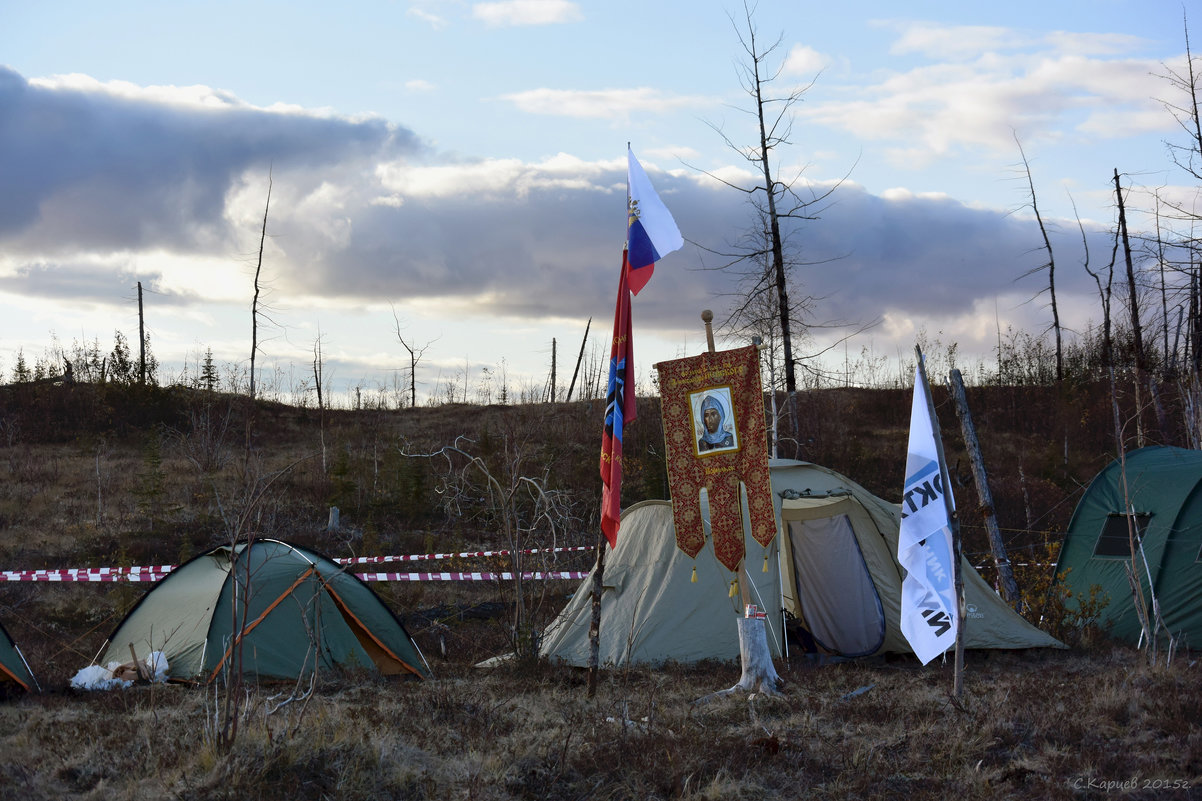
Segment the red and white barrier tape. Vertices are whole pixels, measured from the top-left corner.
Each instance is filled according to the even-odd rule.
[[[173,566],[152,567],[67,569],[60,570],[0,571],[0,581],[67,582],[157,582],[173,571]],[[512,580],[516,574],[512,572],[419,572],[397,573],[374,572],[356,574],[362,581],[479,581]],[[523,580],[578,580],[588,576],[587,572],[571,571],[535,571],[522,573]]]
[[[393,556],[339,558],[334,560],[342,564],[358,564],[449,559],[454,558],[481,558],[512,555],[514,552],[510,550],[424,554]],[[524,554],[567,552],[577,552],[593,550],[594,546],[575,546],[544,549],[531,549],[519,551]]]
[[[25,571],[0,571],[0,581],[93,582],[154,582],[160,580],[177,567],[172,565],[153,566],[78,568],[54,570],[44,569]],[[412,572],[408,573],[373,573],[357,574],[363,581],[477,581],[512,580],[516,574],[509,572],[433,572],[425,573]],[[513,555],[511,550],[488,551],[391,556],[336,558],[335,562],[346,565],[462,558],[481,558]],[[572,579],[584,578],[588,573],[568,571],[523,573],[524,578],[537,580]],[[530,549],[519,552],[525,554],[590,551],[593,546],[575,546],[544,549]]]
[[[50,570],[46,569],[27,571],[0,571],[0,580],[5,581],[89,582],[111,582],[118,581],[141,582],[151,582],[158,581],[175,568],[170,565],[161,566],[138,566],[126,568],[114,567]]]
[[[462,572],[418,573],[364,573],[356,574],[362,581],[476,581],[513,580],[516,574],[509,572]],[[588,572],[566,571],[556,572],[524,572],[522,576],[523,580],[580,580],[587,576]]]

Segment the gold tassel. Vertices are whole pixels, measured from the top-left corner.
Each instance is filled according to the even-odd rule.
[[[738,591],[738,580],[736,579],[730,583],[729,597],[733,598],[737,595]]]
[[[767,553],[765,553],[763,566],[762,571],[764,573],[768,573],[768,557]]]
[[[692,570],[691,583],[697,583],[697,573],[695,565],[694,565]]]

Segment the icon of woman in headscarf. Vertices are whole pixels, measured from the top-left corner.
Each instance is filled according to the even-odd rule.
[[[697,446],[699,452],[725,448],[734,448],[734,441],[733,434],[724,428],[726,414],[721,402],[714,395],[707,395],[702,401],[700,408],[702,427],[702,436],[698,439]]]

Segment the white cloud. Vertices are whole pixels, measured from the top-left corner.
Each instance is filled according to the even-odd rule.
[[[829,57],[808,46],[796,44],[790,50],[783,64],[783,70],[784,74],[811,76],[825,69],[831,61]]]
[[[439,15],[422,8],[414,6],[407,10],[407,15],[411,16],[428,24],[436,30],[442,30],[447,24],[445,19]]]
[[[596,182],[624,165],[624,161],[586,162],[563,153],[537,164],[529,164],[516,159],[493,159],[467,163],[430,166],[416,166],[401,161],[378,166],[376,173],[383,188],[402,198],[444,198],[460,196],[526,196],[533,190],[554,188],[580,190],[610,191],[612,187]]]
[[[504,95],[500,98],[512,103],[521,110],[529,113],[580,118],[610,119],[616,121],[625,121],[630,115],[663,112],[683,108],[711,105],[713,101],[707,97],[671,95],[650,87],[632,89],[586,90],[561,90],[542,88]]]
[[[1046,43],[1056,51],[1070,54],[1099,56],[1120,54],[1132,51],[1144,44],[1144,40],[1134,36],[1122,34],[1090,34],[1059,32],[1052,32],[1046,36]]]
[[[518,26],[558,24],[581,21],[583,15],[577,3],[566,0],[504,0],[499,2],[487,2],[477,3],[472,6],[472,16],[490,25],[497,26]]]
[[[1013,152],[1015,130],[1026,143],[1075,131],[1081,135],[1115,137],[1160,130],[1168,131],[1172,121],[1154,98],[1165,91],[1164,79],[1157,77],[1159,64],[1150,60],[1097,58],[1074,52],[1002,52],[975,49],[991,41],[998,51],[1026,42],[1002,29],[916,27],[908,29],[901,39],[907,49],[955,57],[977,50],[973,60],[924,64],[847,90],[848,99],[809,102],[798,112],[811,121],[849,131],[859,139],[900,144],[889,149],[893,162],[917,168],[930,164],[932,160],[965,148],[979,148],[995,154]],[[956,33],[978,44],[959,51]]]
[[[103,94],[112,97],[158,104],[211,109],[254,108],[230,93],[203,85],[183,86],[142,86],[126,81],[100,81],[90,76],[75,73],[57,75],[41,78],[33,78],[28,81],[29,86],[52,91],[65,91],[89,94]]]
[[[374,114],[351,117],[336,114],[332,109],[311,107],[279,102],[266,106],[256,106],[239,98],[231,92],[203,85],[178,86],[172,85],[140,85],[121,80],[100,81],[88,75],[76,74],[64,74],[28,79],[28,86],[57,93],[83,95],[103,96],[157,107],[229,112],[234,111],[254,111],[305,116],[321,119],[327,119],[339,116],[348,120],[361,121],[374,118]]]
[[[436,90],[436,85],[429,81],[424,79],[413,79],[405,82],[404,86],[407,90],[415,92],[429,92]]]
[[[917,54],[932,58],[954,60],[975,58],[983,52],[1006,50],[1021,46],[1032,41],[1029,37],[1008,28],[985,26],[951,26],[925,22],[887,23],[899,30],[899,35],[890,48],[891,53],[899,55]]]

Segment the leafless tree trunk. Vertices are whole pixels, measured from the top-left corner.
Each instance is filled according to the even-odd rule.
[[[1119,174],[1116,167],[1113,175],[1118,213],[1118,226],[1125,260],[1129,299],[1129,306],[1132,330],[1135,364],[1137,372],[1141,377],[1147,373],[1146,354],[1144,348],[1141,322],[1138,303],[1138,290],[1135,276],[1127,225],[1124,199]]]
[[[1197,180],[1202,181],[1202,115],[1199,108],[1199,86],[1190,44],[1188,22],[1183,14],[1183,22],[1186,58],[1186,73],[1182,74],[1169,70],[1162,76],[1185,97],[1178,103],[1162,101],[1166,109],[1172,114],[1187,137],[1188,145],[1182,145],[1166,142],[1174,164]]]
[[[1055,286],[1055,263],[1053,250],[1048,233],[1037,204],[1037,198],[1029,163],[1018,137],[1014,136],[1020,152],[1030,192],[1030,204],[1038,224],[1047,256],[1047,261],[1038,267],[1028,271],[1027,275],[1046,269],[1048,274],[1048,289],[1053,320],[1052,327],[1054,332],[1056,347],[1056,382],[1063,382],[1063,357],[1062,334],[1059,317]]]
[[[1113,384],[1113,350],[1111,328],[1112,324],[1111,307],[1114,267],[1117,259],[1118,239],[1117,231],[1104,283],[1101,275],[1091,270],[1087,235],[1078,214],[1077,219],[1083,243],[1084,255],[1083,267],[1096,283],[1099,293],[1102,312],[1103,341],[1102,346],[1103,369],[1107,371]],[[1073,202],[1074,211],[1076,214],[1076,206]]]
[[[324,438],[324,413],[323,380],[324,375],[320,332],[314,341],[313,350],[314,356],[313,363],[314,383],[316,392],[319,417],[319,438],[321,449],[322,471],[324,476],[327,469],[327,459],[326,446]]]
[[[1202,372],[1202,264],[1195,262],[1191,269],[1189,307],[1188,343],[1189,343],[1192,371],[1196,375]]]
[[[580,368],[581,363],[583,359],[585,350],[588,340],[589,329],[591,328],[591,316],[588,321],[582,343],[569,388],[565,401],[570,402],[573,394]]]
[[[146,339],[144,323],[142,283],[137,281],[138,307],[139,329],[139,385],[145,386],[146,381]]]
[[[402,336],[400,322],[393,306],[394,328],[395,334],[399,342],[406,350],[410,357],[410,408],[416,408],[416,369],[426,351],[433,342],[428,342],[419,348],[409,344]]]
[[[1118,224],[1125,260],[1129,298],[1129,308],[1131,320],[1135,365],[1134,384],[1135,388],[1137,435],[1141,445],[1144,440],[1144,427],[1142,421],[1142,394],[1146,383],[1152,396],[1154,408],[1159,427],[1163,434],[1165,426],[1165,417],[1156,387],[1152,383],[1152,379],[1148,369],[1147,356],[1143,340],[1142,324],[1139,309],[1138,286],[1136,281],[1128,231],[1124,199],[1119,174],[1116,167],[1113,177],[1115,187],[1118,212]]]
[[[1171,317],[1168,301],[1168,290],[1166,278],[1167,264],[1165,236],[1161,226],[1161,204],[1159,195],[1156,195],[1155,216],[1156,235],[1154,243],[1157,267],[1159,278],[1159,288],[1162,322],[1162,337],[1163,359],[1162,372],[1167,379],[1172,379],[1176,364],[1176,354],[1170,350],[1170,333]]]
[[[801,171],[788,180],[781,180],[774,162],[778,149],[789,145],[795,108],[812,84],[790,90],[779,96],[770,93],[771,84],[780,76],[784,62],[771,66],[783,37],[766,46],[759,39],[752,8],[745,1],[741,20],[730,19],[746,58],[739,68],[741,86],[751,100],[752,109],[748,113],[755,119],[757,143],[748,146],[738,145],[719,128],[712,125],[729,147],[739,153],[760,176],[754,186],[739,186],[709,173],[716,180],[747,195],[757,210],[756,229],[748,237],[749,245],[732,253],[718,253],[729,260],[722,270],[743,262],[751,262],[752,292],[771,292],[775,299],[775,322],[780,334],[786,391],[791,397],[797,390],[794,318],[797,307],[790,299],[789,264],[786,253],[787,232],[782,229],[782,220],[817,220],[818,207],[839,186],[803,199],[795,189]]]
[[[255,398],[256,392],[255,367],[258,344],[257,336],[258,328],[260,285],[260,279],[266,233],[272,183],[271,177],[269,174],[269,184],[263,219],[259,252],[253,283],[252,316],[252,342],[250,358],[249,393],[251,400]]]

